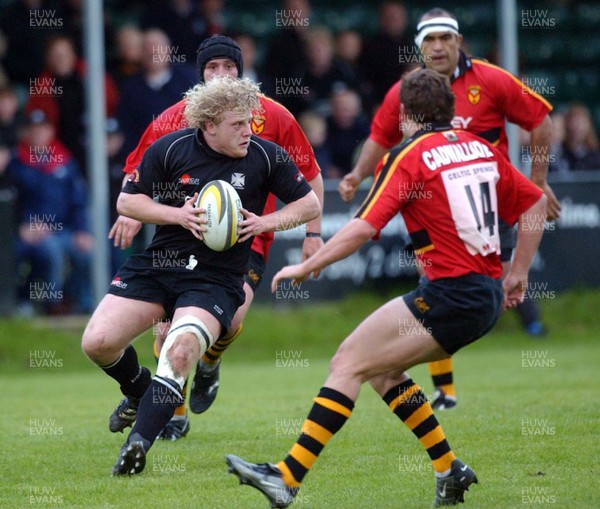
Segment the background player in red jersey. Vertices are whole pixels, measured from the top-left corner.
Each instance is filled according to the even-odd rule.
[[[549,115],[552,107],[547,101],[505,70],[479,59],[468,57],[460,48],[462,40],[456,18],[446,10],[436,8],[427,12],[421,17],[415,42],[420,51],[425,67],[435,70],[449,77],[456,102],[452,126],[478,135],[494,145],[508,158],[508,147],[505,126],[507,120],[531,132],[531,153],[536,155],[532,159],[531,180],[542,189],[548,197],[548,220],[558,219],[560,212],[560,205],[546,179],[550,154],[552,124]],[[368,176],[373,174],[376,164],[389,149],[401,141],[405,134],[399,121],[401,81],[398,81],[387,93],[372,122],[370,135],[364,144],[354,168],[339,184],[339,192],[345,201],[352,200],[361,181]],[[433,408],[444,409],[457,405],[453,377],[452,358],[448,358],[428,365],[436,389],[433,399]],[[501,224],[502,253],[505,274],[508,270],[514,243],[514,233],[510,227]],[[535,302],[528,300],[525,304],[534,321],[539,314]]]
[[[273,507],[287,507],[293,500],[304,477],[328,442],[350,416],[362,384],[368,380],[390,408],[413,432],[427,451],[432,461],[436,479],[435,505],[453,505],[464,500],[464,491],[478,479],[473,470],[455,456],[423,392],[409,377],[406,370],[417,364],[443,358],[481,337],[492,328],[504,307],[511,307],[523,299],[529,268],[542,236],[547,200],[542,191],[516,170],[496,148],[471,133],[452,129],[450,122],[454,115],[454,97],[446,77],[428,68],[409,74],[403,81],[401,115],[408,139],[387,155],[366,199],[352,221],[332,237],[317,253],[301,264],[285,267],[273,277],[272,291],[282,279],[306,280],[312,272],[351,255],[377,234],[398,212],[402,213],[426,275],[415,290],[384,305],[369,316],[344,340],[331,362],[329,375],[315,400],[298,440],[284,460],[276,464],[252,464],[232,455],[227,456],[230,471],[268,497]],[[518,237],[513,264],[503,283],[498,230],[499,216],[509,224],[519,223]],[[423,198],[411,199],[406,191],[415,188],[424,190]],[[453,332],[456,327],[464,332],[459,340]]]
[[[198,364],[190,397],[190,409],[196,413],[201,413],[207,410],[216,398],[219,382],[220,356],[241,333],[243,320],[252,303],[255,291],[262,278],[273,237],[272,231],[254,237],[248,271],[244,278],[245,303],[239,308],[232,322],[230,330],[205,353]],[[280,104],[261,94],[259,100],[262,111],[254,117],[252,124],[253,134],[280,145],[286,152],[281,153],[281,158],[290,158],[296,164],[323,205],[323,184],[322,177],[311,146],[292,114]],[[206,82],[217,76],[241,77],[243,73],[243,60],[240,47],[233,39],[219,34],[202,41],[198,51],[197,64],[201,82]],[[149,125],[134,151],[128,156],[124,170],[126,174],[132,173],[140,163],[148,147],[160,137],[187,126],[183,113],[187,101],[183,99],[163,112]],[[140,230],[142,223],[120,215],[109,234],[115,245],[124,249],[131,246],[133,238]],[[321,216],[307,224],[307,233],[302,249],[302,258],[306,259],[324,245],[320,235]],[[189,429],[189,421],[183,404],[163,432],[162,437],[175,440],[186,434]],[[121,404],[122,426],[110,431],[120,431],[134,422],[137,414],[137,401],[126,398]],[[155,357],[159,357],[161,347],[168,326],[162,328],[159,324],[156,328]],[[275,197],[270,194],[265,207],[265,214],[275,211],[276,207]]]

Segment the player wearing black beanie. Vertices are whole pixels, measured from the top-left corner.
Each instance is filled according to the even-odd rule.
[[[232,60],[235,64],[238,70],[238,78],[241,78],[243,74],[243,62],[241,48],[234,40],[226,36],[220,35],[214,35],[209,38],[205,39],[200,45],[197,52],[197,66],[200,76],[199,81],[204,83],[204,69],[209,61],[218,58],[227,58]]]

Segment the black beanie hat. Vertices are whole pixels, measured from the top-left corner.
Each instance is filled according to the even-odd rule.
[[[209,61],[218,58],[228,58],[235,62],[238,72],[238,77],[242,77],[243,73],[243,63],[241,49],[239,45],[232,39],[226,36],[220,35],[213,35],[202,42],[199,47],[197,53],[197,65],[200,75],[200,82],[204,81],[203,73],[205,67]]]

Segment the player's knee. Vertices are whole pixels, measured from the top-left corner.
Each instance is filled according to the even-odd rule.
[[[215,341],[210,331],[202,321],[193,315],[186,315],[173,323],[162,348],[156,372],[157,376],[175,381],[182,387],[191,366]]]
[[[348,360],[347,349],[342,344],[331,360],[329,369],[331,374],[336,374],[341,372],[347,369],[349,365]]]
[[[84,332],[82,338],[82,350],[91,360],[96,361],[104,358],[115,350],[114,346],[108,340],[106,331],[93,327],[88,326]]]
[[[192,366],[200,357],[200,349],[196,338],[193,334],[185,333],[178,337],[166,353],[169,362],[176,373],[180,375],[188,373]]]
[[[331,360],[330,365],[330,372],[332,375],[341,376],[345,378],[360,378],[361,381],[365,381],[369,378],[367,374],[369,366],[361,359],[356,357],[353,353],[353,349],[345,343],[342,343]]]

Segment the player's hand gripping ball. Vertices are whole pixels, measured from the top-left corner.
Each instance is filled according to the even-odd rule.
[[[229,249],[238,241],[238,223],[243,220],[241,212],[242,205],[241,200],[236,190],[228,183],[222,180],[213,180],[205,185],[200,192],[195,204],[197,208],[206,209],[204,215],[208,222],[205,226],[208,230],[203,233],[203,240],[207,247],[215,251],[224,251]]]

